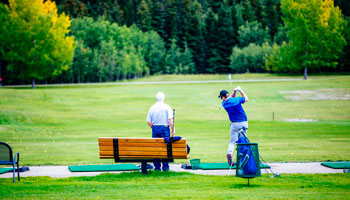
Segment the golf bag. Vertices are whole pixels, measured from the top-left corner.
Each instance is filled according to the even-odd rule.
[[[239,161],[238,159],[239,166],[237,166],[238,169],[242,169],[244,175],[257,175],[260,171],[260,169],[258,169],[260,162],[259,164],[259,159],[256,160],[256,158],[253,154],[253,152],[249,139],[245,136],[244,131],[243,129],[239,132],[237,144],[240,144],[237,153]],[[243,145],[246,144],[248,145]]]

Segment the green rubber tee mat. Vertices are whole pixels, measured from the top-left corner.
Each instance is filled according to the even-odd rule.
[[[350,162],[323,162],[325,163],[321,163],[321,165],[335,169],[350,169]]]
[[[118,164],[116,165],[90,165],[72,166],[68,166],[68,169],[72,172],[93,172],[110,171],[126,171],[135,170],[139,170],[141,169],[134,164]]]
[[[228,163],[200,163],[200,169],[207,170],[224,169],[230,169],[230,167]],[[271,168],[270,166],[260,163],[260,168]],[[236,164],[235,166],[231,167],[231,169],[235,169],[236,168]]]
[[[7,173],[8,172],[13,171],[13,168],[0,168],[0,174]]]

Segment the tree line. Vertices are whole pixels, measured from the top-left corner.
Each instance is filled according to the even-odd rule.
[[[31,64],[24,64],[24,59],[19,59],[22,63],[15,62],[17,56],[38,49],[37,44],[22,49],[22,53],[9,48],[22,48],[18,46],[14,47],[10,43],[0,42],[1,64],[1,73],[6,84],[17,84],[27,82],[29,77],[39,79],[41,83],[77,82],[96,82],[113,81],[156,74],[179,73],[232,73],[255,72],[300,72],[306,68],[312,71],[350,71],[350,62],[349,3],[345,0],[314,0],[310,1],[304,0],[130,0],[126,1],[116,0],[97,1],[93,0],[57,0],[53,3],[59,16],[70,16],[65,35],[55,34],[66,40],[74,37],[74,44],[64,50],[74,49],[73,57],[65,56],[70,62],[60,63],[58,57],[38,68],[50,67],[55,70],[39,70],[39,72],[47,71],[45,75],[35,75],[30,71],[38,60],[38,55],[30,54]],[[1,5],[0,19],[15,18],[11,13],[11,2],[20,9],[33,10],[33,6],[25,6],[26,2],[44,4],[51,1],[33,0],[29,1],[19,0],[11,0]],[[27,34],[28,41],[43,41],[36,30],[27,25],[23,34]],[[0,22],[1,31],[0,39],[11,36],[12,25]],[[312,13],[301,18],[289,11],[296,13]],[[323,36],[324,45],[317,43],[317,38]],[[301,36],[303,32],[309,33],[307,40]],[[302,26],[306,24],[315,24],[311,29]],[[27,12],[35,15],[43,10],[36,11]],[[21,19],[11,19],[20,23]],[[10,31],[6,35],[3,30]],[[25,28],[21,24],[19,28]],[[16,43],[16,39],[11,41]],[[304,48],[306,43],[308,48]],[[20,7],[21,2],[24,6]]]

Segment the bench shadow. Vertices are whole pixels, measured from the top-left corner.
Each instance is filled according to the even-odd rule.
[[[259,184],[250,183],[248,186],[248,183],[244,184],[240,184],[242,183],[238,184],[234,184],[230,185],[230,188],[234,189],[241,188],[258,188],[263,186],[261,185],[257,185]]]

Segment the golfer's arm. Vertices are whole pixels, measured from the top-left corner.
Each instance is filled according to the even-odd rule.
[[[173,118],[169,118],[171,119],[168,119],[168,122],[171,128],[172,132],[172,134],[175,133],[174,128]]]
[[[151,129],[152,127],[152,123],[149,121],[147,121],[147,123],[150,127]]]
[[[249,101],[248,100],[248,98],[246,94],[241,90],[240,92],[243,98],[244,97],[245,98],[245,102]]]
[[[236,95],[236,91],[235,89],[231,95],[232,98],[233,96],[233,99]]]

